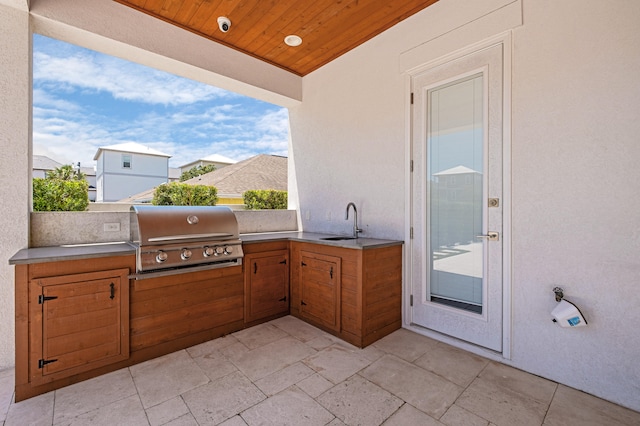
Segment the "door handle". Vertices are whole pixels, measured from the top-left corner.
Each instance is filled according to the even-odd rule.
[[[477,235],[476,238],[485,238],[490,241],[499,241],[499,232],[491,231],[490,231],[485,235]]]

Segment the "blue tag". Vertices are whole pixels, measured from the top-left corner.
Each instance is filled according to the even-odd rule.
[[[580,323],[580,319],[577,315],[576,317],[571,318],[567,320],[570,326],[575,326],[579,324]]]

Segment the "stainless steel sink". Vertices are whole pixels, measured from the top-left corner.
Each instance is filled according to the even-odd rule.
[[[320,238],[320,240],[333,241],[351,240],[356,239],[355,237],[343,236],[336,236],[334,237],[330,237]]]

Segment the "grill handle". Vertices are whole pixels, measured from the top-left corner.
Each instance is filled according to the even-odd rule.
[[[147,242],[167,242],[181,240],[192,240],[205,238],[210,239],[226,239],[233,238],[234,235],[227,233],[207,233],[203,234],[195,234],[179,235],[175,235],[155,237],[148,238]]]

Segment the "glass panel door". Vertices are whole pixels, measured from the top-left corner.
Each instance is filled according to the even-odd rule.
[[[482,314],[484,256],[483,243],[477,236],[482,234],[483,224],[483,172],[484,168],[483,91],[483,77],[480,73],[428,90],[427,180],[428,239],[431,254],[429,287],[430,301]]]

